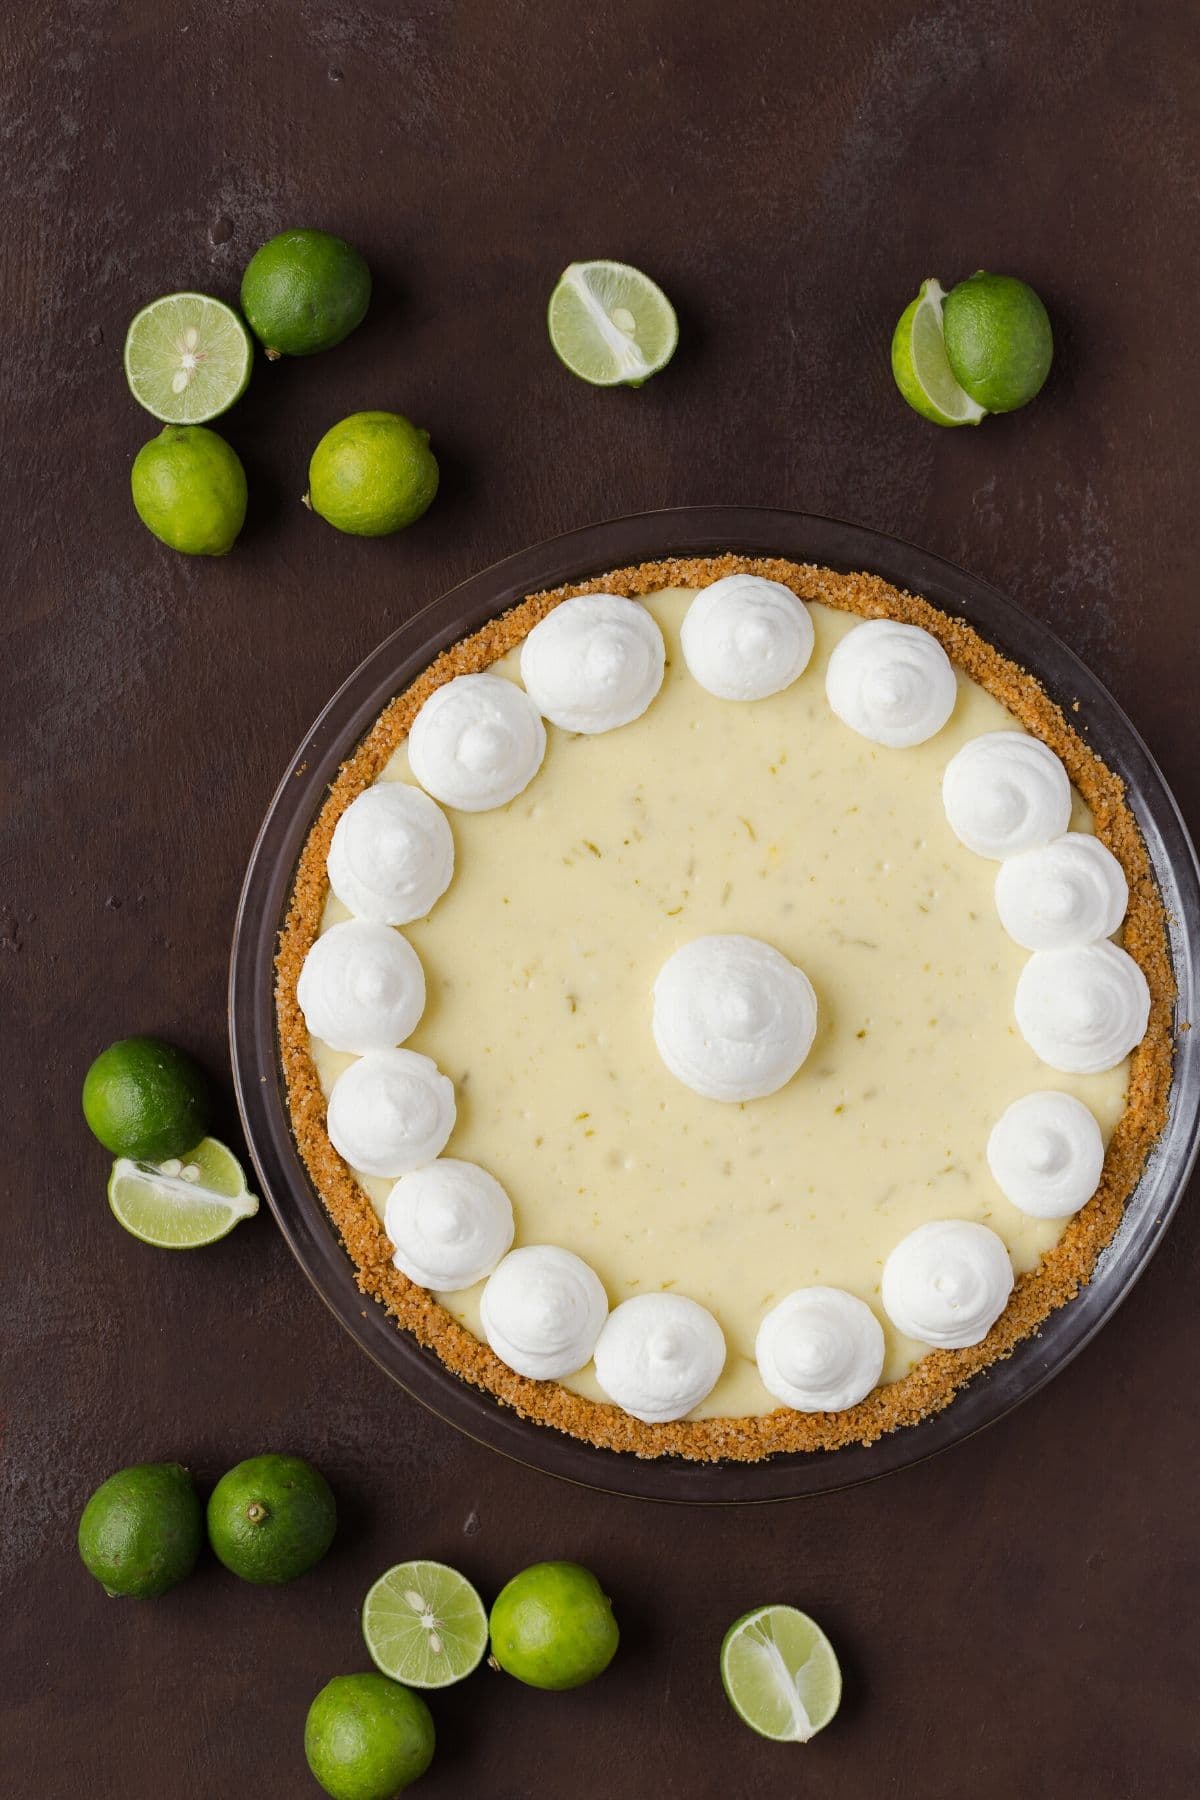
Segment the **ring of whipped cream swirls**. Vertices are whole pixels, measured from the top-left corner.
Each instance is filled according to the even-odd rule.
[[[451,1293],[482,1283],[483,1336],[501,1362],[531,1380],[562,1380],[593,1361],[599,1386],[614,1404],[650,1425],[684,1418],[713,1388],[725,1363],[725,1338],[713,1314],[683,1294],[644,1293],[612,1309],[602,1283],[583,1258],[558,1245],[513,1245],[519,1210],[489,1170],[442,1154],[455,1124],[454,1087],[429,1058],[400,1048],[425,1006],[424,970],[399,927],[428,915],[454,877],[454,837],[443,806],[472,812],[507,806],[535,779],[546,749],[546,725],[594,735],[630,725],[652,705],[663,680],[664,644],[657,622],[633,600],[601,592],[561,601],[524,639],[519,684],[493,672],[452,677],[426,700],[409,731],[409,763],[416,784],[379,783],[358,796],[336,825],[327,862],[330,887],[354,917],[315,940],[298,981],[297,998],[311,1034],[357,1058],[334,1082],[326,1114],[330,1142],[353,1170],[394,1179],[384,1216],[396,1266],[417,1284]],[[1042,1063],[1062,1072],[1100,1072],[1127,1057],[1147,1030],[1150,994],[1141,967],[1114,942],[1130,897],[1123,869],[1098,838],[1070,830],[1071,784],[1060,758],[1017,727],[972,738],[945,766],[941,792],[948,826],[969,852],[998,861],[996,908],[1002,926],[1029,954],[1015,997],[1016,1024]],[[653,988],[653,1033],[666,1068],[713,1102],[749,1103],[785,1088],[803,1065],[817,1028],[819,1000],[806,974],[771,945],[738,935],[692,939],[667,960]],[[930,1347],[964,1348],[985,1338],[1007,1303],[1015,1277],[1004,1241],[985,1225],[949,1217],[920,1226],[892,1248],[879,1287],[881,1311],[901,1333]],[[897,752],[935,737],[955,710],[959,681],[941,643],[922,628],[883,618],[853,626],[829,656],[824,686],[833,714],[868,742]],[[697,592],[682,625],[682,650],[691,677],[717,698],[745,704],[784,691],[804,673],[814,645],[807,606],[782,584],[739,573]],[[860,1403],[879,1382],[885,1355],[880,1317],[864,1300],[834,1287],[794,1290],[761,1319],[755,1351],[762,1382],[780,1404],[798,1411],[839,1411]],[[1105,1147],[1094,1115],[1070,1095],[1040,1089],[1014,1101],[994,1123],[986,1155],[999,1191],[1018,1209],[1037,1217],[1064,1217],[1086,1204],[1101,1181]]]

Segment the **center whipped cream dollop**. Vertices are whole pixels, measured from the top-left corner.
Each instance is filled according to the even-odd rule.
[[[932,738],[948,722],[958,697],[955,673],[942,645],[929,633],[918,627],[888,619],[875,619],[853,628],[838,642],[827,664],[826,691],[830,706],[839,719],[862,736],[888,747],[911,747]]]
[[[811,658],[815,636],[811,617],[804,603],[783,584],[747,574],[733,574],[700,591],[690,605],[681,626],[681,646],[690,673],[701,686],[718,698],[739,701],[760,700],[784,690],[802,673]]]
[[[419,711],[409,733],[408,748],[409,766],[422,787],[445,805],[470,813],[505,805],[523,791],[541,766],[546,746],[545,729],[537,707],[522,688],[498,675],[483,673],[458,676],[436,689]]]
[[[388,1195],[383,1226],[394,1247],[393,1264],[420,1286],[439,1291],[454,1291],[471,1287],[491,1274],[512,1244],[514,1233],[513,1208],[501,1183],[479,1165],[454,1158],[442,1158],[402,1176]]]
[[[726,1356],[725,1340],[717,1321],[702,1305],[684,1296],[671,1293],[647,1293],[622,1302],[610,1313],[594,1349],[596,1377],[605,1394],[622,1409],[645,1423],[662,1423],[682,1418],[706,1397],[722,1374]]]
[[[454,846],[449,824],[438,806],[423,791],[409,784],[389,781],[370,786],[353,801],[336,823],[327,860],[328,879],[335,895],[357,917],[389,925],[402,925],[426,916],[449,885],[454,870]]]
[[[661,689],[665,666],[665,647],[661,629],[645,608],[631,600],[610,594],[598,593],[567,599],[554,608],[526,637],[520,655],[521,678],[532,701],[547,719],[568,732],[598,734],[626,725],[641,716]]]
[[[1128,906],[1128,884],[1120,863],[1099,839],[1083,833],[1068,832],[1041,848],[1005,859],[996,877],[995,900],[1001,923],[1015,942],[1030,950],[1058,949],[1108,939],[1120,926]]]
[[[906,1336],[935,1347],[962,1348],[982,1341],[1006,1305],[1015,1280],[1007,1248],[997,1234],[982,1224],[958,1220],[933,1221],[915,1229],[895,1247],[885,1262],[881,1286],[882,1305],[895,1326]]]
[[[443,1149],[455,1124],[456,1110],[453,1085],[429,1057],[405,1049],[393,1048],[369,1053],[350,1065],[337,1079],[330,1094],[327,1118],[328,1135],[336,1150],[352,1168],[373,1176],[397,1177],[434,1160]]]
[[[704,1097],[726,1101],[745,1101],[770,1095],[791,1079],[809,1054],[817,1024],[817,999],[807,975],[772,946],[754,938],[737,934],[716,934],[695,939],[675,952],[660,969],[653,991],[653,1033],[662,1061],[679,1080]]]
[[[307,954],[297,982],[297,999],[310,1033],[337,1050],[359,1054],[397,1046],[413,1032],[424,1011],[426,992],[424,973],[418,956],[406,939],[390,926],[360,919],[336,924],[316,939]]]
[[[1104,1147],[1100,1126],[1088,1107],[1073,1095],[1049,1090],[1028,1094],[1010,1105],[993,1128],[987,1144],[987,1160],[994,1178],[1009,1201],[1029,1216],[1054,1219],[1075,1214],[1093,1196],[1099,1183],[1104,1163]]]
[[[819,1285],[793,1291],[763,1318],[756,1337],[755,1353],[761,1380],[770,1393],[792,1409],[807,1412],[839,1411],[857,1404],[876,1386],[882,1372],[886,1350],[883,1329],[868,1305],[843,1290]]]
[[[608,1312],[608,1299],[599,1278],[586,1262],[570,1251],[551,1245],[528,1245],[512,1250],[500,1263],[481,1295],[480,1314],[486,1340],[501,1361],[518,1373],[536,1380],[556,1380],[579,1371],[591,1358]]]
[[[1025,1040],[1044,1063],[1065,1073],[1095,1074],[1113,1068],[1130,1054],[1146,1033],[1151,1001],[1145,975],[1139,965],[1117,945],[1107,941],[1059,950],[1035,951],[1019,976],[1015,999],[1016,1022]]]
[[[975,854],[998,860],[1041,847],[1067,832],[1071,811],[1071,790],[1067,771],[1059,758],[1041,741],[1016,730],[986,733],[966,743],[948,763],[943,776],[942,797],[947,820],[960,841]]]

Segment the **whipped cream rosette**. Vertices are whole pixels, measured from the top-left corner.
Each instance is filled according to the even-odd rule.
[[[384,1227],[393,1245],[395,1266],[420,1286],[441,1292],[469,1288],[491,1274],[512,1244],[514,1229],[513,1207],[503,1187],[490,1173],[474,1163],[441,1156],[434,1161],[399,1178],[386,1201]]]
[[[1108,940],[1090,945],[1034,952],[1018,979],[1015,1001],[1016,1020],[1021,1033],[1040,1060],[1063,1073],[1094,1074],[1113,1068],[1127,1057],[1146,1034],[1151,998],[1143,970],[1126,952]]]
[[[1010,1202],[1028,1216],[1053,1220],[1077,1213],[1097,1191],[1103,1169],[1104,1147],[1100,1126],[1088,1107],[1073,1095],[1056,1091],[1038,1091],[1022,1097],[1007,1108],[990,1132],[986,1156],[994,1179]]]
[[[714,1316],[698,1303],[675,1293],[646,1293],[622,1302],[609,1315],[594,1350],[597,1381],[607,1396],[626,1412],[646,1423],[662,1423],[682,1418],[705,1398],[720,1377],[726,1358],[725,1338]]]
[[[310,1033],[334,1049],[358,1054],[397,1046],[413,1032],[424,1011],[426,992],[423,968],[413,947],[392,927],[361,919],[335,924],[314,942],[307,954],[297,982],[297,999]]]
[[[352,1168],[373,1176],[397,1177],[434,1160],[443,1149],[455,1124],[456,1110],[453,1086],[429,1057],[407,1050],[395,1048],[370,1052],[352,1064],[335,1080],[328,1103],[327,1132],[336,1150]]]
[[[983,1224],[959,1220],[932,1221],[915,1229],[895,1247],[885,1262],[881,1287],[882,1304],[893,1324],[906,1336],[935,1347],[960,1348],[980,1343],[1004,1309],[1015,1283],[1008,1250],[998,1235]]]
[[[662,1060],[673,1075],[702,1096],[723,1101],[744,1101],[769,1095],[789,1081],[807,1057],[817,1028],[817,1000],[808,976],[775,948],[757,939],[737,934],[716,934],[695,939],[674,953],[660,969],[653,991],[653,1035]]]
[[[767,1390],[791,1409],[807,1412],[836,1411],[851,1407],[864,1398],[878,1383],[884,1363],[885,1343],[882,1327],[868,1305],[841,1289],[813,1285],[790,1293],[763,1318],[756,1337],[755,1353],[760,1376]]]
[[[941,644],[924,629],[888,619],[875,619],[854,627],[838,642],[827,664],[826,691],[830,706],[840,720],[862,736],[887,747],[904,748],[923,743],[943,728],[954,710],[958,686],[953,668]]]
[[[964,846],[979,855],[998,860],[1046,845],[1067,831],[1071,812],[1071,784],[1061,759],[1039,740],[1016,730],[986,733],[965,744],[945,767],[942,789],[943,806],[951,828]]]
[[[788,687],[805,669],[812,655],[815,634],[811,617],[804,603],[782,584],[748,574],[733,574],[700,591],[690,605],[681,626],[681,648],[690,673],[701,686],[717,698],[748,702],[768,697]]]
[[[454,845],[449,825],[439,807],[421,789],[405,783],[388,781],[375,784],[356,797],[336,823],[328,855],[327,870],[332,892],[356,917],[389,925],[402,925],[426,916],[451,882],[454,866]]]
[[[995,884],[996,906],[1002,925],[1015,942],[1030,950],[1048,950],[1088,944],[1110,937],[1120,926],[1128,905],[1128,883],[1120,864],[1104,844],[1089,834],[1068,832],[1043,847],[1008,858],[1001,865]]]
[[[457,676],[435,690],[419,711],[408,735],[409,766],[422,787],[445,805],[470,813],[504,806],[524,790],[541,766],[546,746],[545,730],[537,707],[523,689],[499,676],[483,673]]]
[[[661,629],[646,609],[632,600],[599,592],[563,601],[535,626],[523,643],[520,659],[521,677],[528,695],[544,717],[568,732],[597,734],[624,726],[642,715],[658,693],[664,676],[665,648]]]
[[[499,1359],[516,1372],[535,1380],[556,1380],[576,1372],[590,1360],[608,1312],[608,1300],[601,1281],[587,1263],[570,1251],[551,1245],[527,1245],[511,1251],[492,1274],[481,1296],[480,1315],[486,1340]]]

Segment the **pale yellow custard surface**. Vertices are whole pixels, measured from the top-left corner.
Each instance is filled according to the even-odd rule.
[[[455,1084],[459,1116],[446,1153],[481,1163],[501,1180],[514,1202],[518,1244],[549,1242],[577,1251],[599,1272],[613,1305],[634,1294],[671,1288],[709,1306],[727,1336],[726,1370],[694,1417],[764,1414],[778,1406],[758,1379],[753,1340],[764,1313],[794,1287],[837,1285],[871,1303],[886,1332],[885,1381],[899,1379],[926,1351],[891,1327],[878,1300],[883,1260],[904,1234],[932,1218],[981,1219],[1002,1236],[1020,1273],[1058,1239],[1064,1222],[1028,1219],[1002,1196],[985,1163],[990,1126],[1012,1100],[1039,1087],[1068,1090],[1092,1107],[1107,1140],[1124,1107],[1128,1063],[1100,1076],[1063,1076],[1040,1063],[1015,1029],[1012,995],[1026,954],[1000,928],[992,892],[998,864],[967,852],[946,824],[939,791],[945,763],[979,733],[1020,728],[1000,703],[961,674],[950,723],[925,745],[899,751],[870,744],[838,721],[825,701],[824,670],[835,643],[861,620],[814,602],[816,648],[808,669],[782,695],[745,704],[714,699],[689,676],[678,641],[689,592],[667,589],[645,602],[664,630],[669,663],[662,691],[640,721],[590,738],[549,727],[545,764],[524,793],[502,810],[449,814],[456,845],[455,879],[428,919],[404,929],[426,969],[428,1010],[407,1046],[432,1057]],[[740,1105],[702,1099],[667,1073],[651,1037],[651,988],[663,961],[689,939],[711,932],[743,932],[771,943],[808,972],[819,1001],[818,1036],[799,1074],[774,1096]],[[324,1093],[352,1059],[312,1039],[312,1054]],[[477,1335],[481,1288],[438,1298]],[[358,1176],[381,1217],[391,1182]],[[590,1366],[563,1385],[602,1398]],[[411,779],[402,747],[382,778]],[[349,915],[331,894],[321,929]],[[1090,814],[1076,795],[1072,828],[1090,830]],[[516,652],[494,668],[518,680]]]

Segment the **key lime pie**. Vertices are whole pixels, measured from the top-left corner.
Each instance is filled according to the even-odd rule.
[[[388,706],[333,783],[303,851],[276,963],[279,1036],[296,1143],[368,1293],[458,1375],[525,1415],[592,1443],[638,1454],[739,1460],[867,1442],[944,1406],[963,1383],[1035,1330],[1087,1280],[1166,1118],[1173,989],[1162,905],[1121,787],[1037,684],[962,623],[875,577],[730,555],[641,565],[529,599],[446,653]]]

